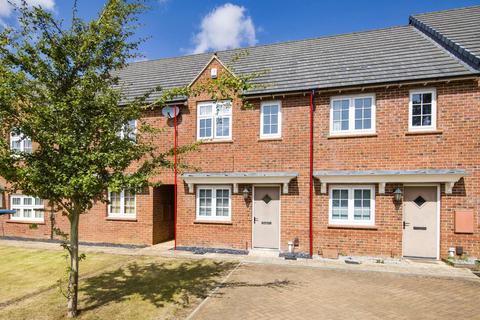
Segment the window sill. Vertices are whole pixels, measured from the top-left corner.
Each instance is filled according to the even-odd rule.
[[[376,226],[371,226],[353,225],[334,225],[330,224],[326,227],[329,229],[345,229],[364,230],[378,230],[378,227]]]
[[[207,220],[196,220],[195,219],[194,224],[206,224],[223,225],[232,225],[234,224],[230,221],[217,221],[211,220],[213,221]]]
[[[330,135],[326,138],[329,139],[335,139],[352,138],[362,138],[375,137],[379,136],[375,133],[360,133],[358,134],[336,134]]]
[[[262,137],[264,138],[260,138],[256,141],[260,142],[269,141],[281,141],[284,139],[280,137],[272,137],[270,138],[266,137]]]
[[[46,224],[45,221],[41,221],[27,220],[7,220],[6,223],[23,224],[29,224],[44,225]]]
[[[137,222],[137,218],[135,217],[107,217],[106,220],[109,221],[124,221],[133,222]]]
[[[437,135],[443,134],[443,131],[441,130],[427,130],[423,131],[419,130],[420,131],[409,131],[405,133],[406,136],[417,135]]]
[[[232,140],[200,140],[202,139],[198,140],[201,144],[219,144],[224,143],[226,144],[235,142]]]

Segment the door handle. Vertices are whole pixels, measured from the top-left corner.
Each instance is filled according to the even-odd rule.
[[[255,224],[258,220],[258,218],[254,217],[254,222]]]
[[[411,224],[405,221],[403,221],[403,229],[405,229],[405,227],[410,225]]]

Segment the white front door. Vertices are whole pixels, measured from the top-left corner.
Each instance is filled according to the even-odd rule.
[[[254,190],[253,213],[253,248],[260,248],[279,249],[279,233],[280,211],[280,187],[255,187]]]
[[[403,233],[403,255],[408,257],[431,258],[437,258],[438,234],[437,235],[438,211],[437,187],[433,186],[413,186],[404,188],[404,210]]]

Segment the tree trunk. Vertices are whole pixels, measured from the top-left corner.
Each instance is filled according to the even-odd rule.
[[[77,316],[78,312],[77,310],[78,294],[78,274],[79,269],[78,238],[78,233],[79,217],[80,215],[75,211],[70,218],[70,270],[68,288],[68,317],[72,318]]]

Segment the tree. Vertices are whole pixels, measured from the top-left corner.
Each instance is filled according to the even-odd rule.
[[[173,97],[180,95],[192,96],[207,91],[215,100],[233,97],[252,87],[250,81],[261,73],[238,76],[226,72],[217,79],[200,84],[193,88],[186,86],[163,91],[160,100],[148,106],[145,102],[150,92],[124,104],[116,72],[127,66],[128,62],[138,56],[137,49],[142,40],[133,40],[139,16],[146,8],[143,0],[108,0],[96,19],[87,22],[76,16],[76,4],[73,9],[73,19],[68,27],[48,12],[39,7],[28,7],[25,1],[15,8],[19,16],[19,27],[15,29],[4,29],[0,34],[0,175],[7,180],[9,192],[20,190],[25,194],[45,199],[54,211],[60,212],[68,218],[71,229],[64,233],[68,236],[64,244],[69,256],[68,286],[66,292],[68,303],[68,316],[77,317],[77,304],[79,267],[78,232],[80,216],[99,202],[108,202],[107,190],[118,191],[125,188],[136,190],[152,185],[149,180],[159,169],[172,167],[171,156],[174,151],[159,152],[149,142],[159,131],[141,122],[134,134],[127,124],[131,119],[141,119],[141,114],[146,108],[161,105]],[[34,142],[35,146],[31,152],[10,150],[8,138],[12,132]],[[194,149],[197,145],[188,145],[180,148],[177,152],[181,153]]]

